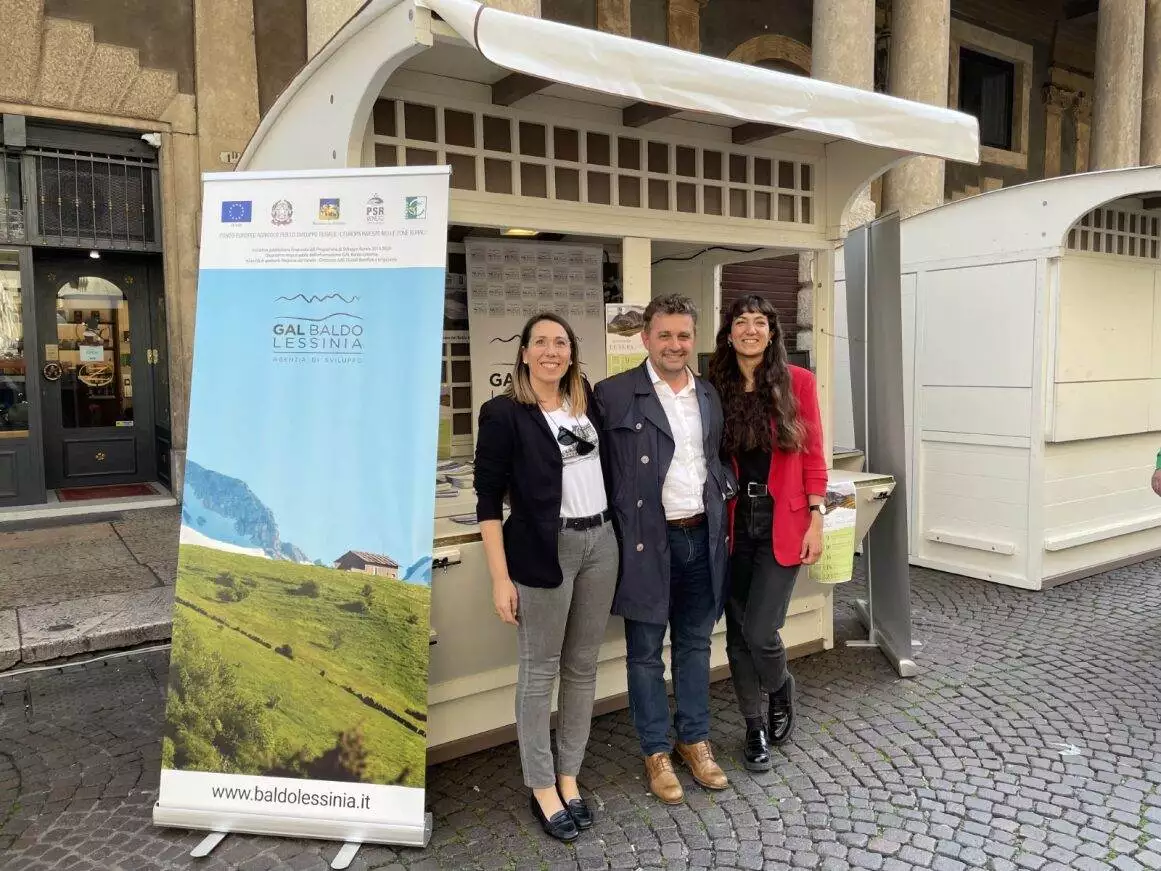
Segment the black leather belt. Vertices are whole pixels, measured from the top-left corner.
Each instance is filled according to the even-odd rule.
[[[697,527],[706,522],[706,516],[703,512],[690,517],[684,518],[666,520],[669,527],[686,528]]]
[[[611,519],[611,513],[608,509],[601,513],[587,517],[573,518],[561,518],[561,529],[566,529],[578,531],[582,531],[597,527]]]
[[[748,482],[746,486],[745,495],[750,498],[755,498],[766,497],[770,495],[768,485],[762,483],[752,482]]]

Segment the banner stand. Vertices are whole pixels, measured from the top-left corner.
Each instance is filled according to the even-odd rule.
[[[340,871],[349,867],[356,857],[363,841],[345,840],[334,858],[330,863],[331,868]],[[212,831],[190,851],[191,858],[200,858],[208,856],[228,837],[229,831]],[[426,812],[424,831],[422,842],[414,845],[423,848],[429,844],[433,826],[433,814]],[[187,828],[204,828],[204,825],[178,821],[177,814],[173,821],[165,824]]]
[[[154,824],[209,832],[191,855],[209,855],[229,832],[342,841],[332,867],[347,867],[363,842],[424,848],[429,841],[433,819],[425,810],[431,593],[446,265],[449,168],[425,167],[205,174],[195,336],[168,689]]]

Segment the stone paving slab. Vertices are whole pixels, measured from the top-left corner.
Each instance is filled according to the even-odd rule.
[[[19,662],[21,651],[16,609],[0,610],[0,670],[9,668]]]
[[[35,546],[9,548],[3,551],[3,559],[0,563],[0,581],[26,581],[33,578],[57,575],[72,575],[78,579],[78,587],[84,588],[82,578],[89,577],[96,578],[99,571],[136,565],[136,559],[121,540],[114,536],[87,542],[77,542],[65,539],[54,543]]]
[[[596,826],[571,847],[546,840],[529,815],[516,747],[510,744],[428,769],[427,803],[435,818],[432,843],[424,850],[366,846],[352,869],[450,869],[561,869],[821,869],[1042,871],[1161,868],[1161,562],[1150,562],[1038,594],[921,570],[911,571],[920,676],[901,681],[877,651],[845,648],[841,639],[865,636],[848,603],[859,587],[840,587],[836,606],[838,647],[791,663],[799,684],[799,728],[768,773],[750,774],[739,766],[740,722],[728,682],[712,687],[713,738],[732,785],[720,794],[703,791],[679,768],[688,799],[681,807],[662,807],[646,793],[633,729],[624,710],[595,719],[581,783],[598,815]],[[0,868],[24,871],[114,871],[276,869],[323,871],[337,844],[233,835],[207,860],[187,859],[200,834],[152,827],[149,813],[156,798],[167,656],[151,653],[67,670],[0,679]]]
[[[69,525],[0,533],[0,552],[15,549],[50,547],[65,542],[78,545],[101,540],[114,540],[118,537],[110,523],[81,523]]]
[[[100,595],[138,590],[159,586],[163,581],[149,566],[140,564],[134,560],[127,563],[85,571],[75,571],[63,574],[4,580],[0,580],[0,604],[15,608],[56,603],[78,598],[89,598]]]
[[[21,641],[21,659],[27,664],[117,647],[129,647],[146,642],[169,639],[173,602],[173,589],[168,587],[155,587],[150,589],[67,601],[18,609]]]

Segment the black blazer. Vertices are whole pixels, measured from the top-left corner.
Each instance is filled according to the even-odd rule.
[[[557,550],[562,494],[563,459],[556,437],[538,406],[523,405],[505,394],[488,400],[481,408],[477,432],[474,474],[478,521],[502,520],[504,499],[507,495],[511,510],[502,530],[510,579],[527,586],[550,588],[559,586],[563,579]],[[586,382],[588,402],[586,413],[598,433],[603,432],[592,392]]]

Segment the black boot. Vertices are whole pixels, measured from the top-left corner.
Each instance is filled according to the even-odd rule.
[[[787,678],[782,688],[776,693],[771,693],[769,699],[769,722],[770,742],[775,745],[785,744],[790,738],[793,732],[795,719],[794,712],[794,697],[795,683],[793,675],[787,673]]]
[[[771,766],[767,730],[763,722],[759,721],[747,721],[747,729],[744,747],[744,767],[750,771],[761,772],[770,770]]]

